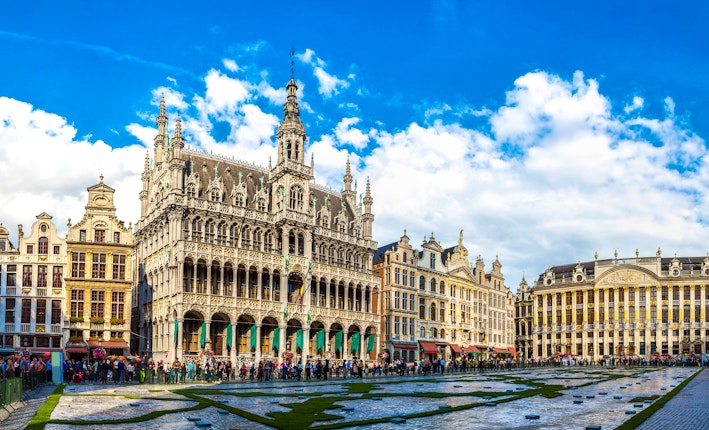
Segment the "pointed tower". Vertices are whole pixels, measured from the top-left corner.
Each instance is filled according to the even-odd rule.
[[[364,206],[364,212],[362,216],[363,224],[363,238],[371,240],[372,238],[372,225],[374,218],[374,216],[371,211],[371,207],[373,202],[373,199],[371,195],[371,190],[369,178],[368,177],[365,190],[365,195],[363,200]]]
[[[184,142],[182,136],[181,118],[179,116],[175,125],[175,133],[172,142],[172,158],[170,162],[170,182],[172,190],[173,190],[179,193],[183,193],[184,172],[186,166],[186,162],[182,157],[182,151],[184,147]]]
[[[142,183],[142,189],[139,194],[139,198],[141,203],[141,218],[146,217],[148,206],[148,198],[150,182],[150,161],[149,154],[146,150],[146,154],[144,164],[144,169],[141,175]]]
[[[167,135],[167,118],[165,108],[165,102],[164,97],[161,97],[159,114],[157,118],[156,123],[158,130],[154,140],[154,154],[155,168],[159,171],[165,159],[165,152],[167,149],[168,136]]]
[[[349,156],[348,156],[346,164],[345,174],[343,179],[344,183],[344,189],[342,193],[343,196],[352,207],[355,207],[356,200],[355,202],[356,193],[352,188],[353,178],[351,174],[351,169]]]
[[[278,141],[278,164],[292,162],[304,164],[304,144],[306,140],[306,134],[304,126],[299,116],[300,111],[297,99],[297,84],[292,77],[287,86],[287,98],[283,108],[284,116],[283,120],[278,128],[276,136]]]

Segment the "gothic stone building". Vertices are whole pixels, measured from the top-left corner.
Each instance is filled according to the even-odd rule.
[[[372,197],[368,180],[363,199],[358,204],[348,161],[344,178],[344,190],[340,193],[314,183],[313,162],[305,163],[306,132],[300,117],[295,80],[289,80],[283,118],[277,130],[277,163],[267,168],[185,148],[178,117],[173,138],[168,137],[164,100],[160,105],[152,164],[147,156],[142,176],[141,213],[136,232],[136,249],[139,265],[139,283],[135,292],[135,332],[139,333],[135,347],[140,353],[167,360],[215,356],[233,361],[286,360],[369,358],[375,358],[379,323],[372,297],[379,284],[370,267],[377,244],[372,239]]]

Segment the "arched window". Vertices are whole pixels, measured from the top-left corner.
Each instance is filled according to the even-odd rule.
[[[257,210],[262,212],[266,210],[266,207],[265,200],[263,197],[259,197],[257,200]]]
[[[430,318],[432,321],[436,321],[437,315],[437,311],[435,303],[432,303],[430,307]]]
[[[290,208],[294,210],[303,210],[303,191],[301,187],[297,185],[291,187],[290,192]]]
[[[426,288],[426,283],[425,278],[424,276],[420,276],[419,281],[419,286],[420,290],[425,290]]]
[[[430,291],[435,293],[436,291],[437,282],[436,282],[435,278],[432,278],[430,282]]]

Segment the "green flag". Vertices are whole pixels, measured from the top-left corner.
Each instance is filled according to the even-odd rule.
[[[352,335],[351,340],[351,351],[353,352],[357,352],[359,351],[360,343],[360,332],[356,332]]]
[[[205,347],[206,339],[206,322],[203,322],[201,327],[200,342],[201,348],[203,348]]]
[[[257,339],[257,333],[256,326],[252,324],[251,329],[250,348],[255,350],[256,349]]]
[[[317,332],[317,345],[316,350],[318,351],[322,351],[324,350],[325,340],[325,333],[323,329],[322,329]]]
[[[177,319],[174,322],[174,342],[177,347],[178,344],[178,339],[179,323]]]
[[[273,332],[273,336],[272,349],[277,350],[281,349],[280,348],[280,328],[276,327]]]
[[[368,340],[367,351],[368,353],[373,351],[374,349],[375,338],[375,334],[371,334],[368,336]]]
[[[226,347],[230,349],[232,345],[232,325],[233,324],[229,323],[226,328],[226,334],[227,338],[226,339]]]
[[[336,333],[335,340],[335,352],[343,350],[342,349],[343,335],[344,334],[340,331]]]
[[[298,329],[297,331],[296,342],[296,347],[298,351],[302,352],[303,348],[303,331],[302,329]]]

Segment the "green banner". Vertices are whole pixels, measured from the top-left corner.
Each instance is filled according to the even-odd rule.
[[[359,351],[360,343],[360,332],[356,332],[352,334],[351,339],[351,351],[353,352],[357,352]]]
[[[273,336],[272,349],[275,350],[279,350],[280,348],[280,329],[281,328],[277,327],[273,330]]]
[[[296,340],[296,347],[299,352],[302,352],[303,348],[303,331],[302,329],[298,329],[297,331]]]
[[[373,351],[374,349],[375,338],[375,334],[370,334],[368,337],[367,351],[368,353]]]
[[[325,333],[323,329],[322,329],[317,332],[317,345],[316,350],[319,351],[324,351],[325,345]]]
[[[179,323],[177,319],[176,319],[174,323],[174,341],[175,345],[178,345],[178,339]]]
[[[226,346],[227,348],[231,348],[232,346],[232,325],[233,324],[229,323],[226,328]]]
[[[340,331],[336,333],[335,338],[335,352],[343,350],[342,349],[343,335],[344,334]]]
[[[257,341],[257,333],[256,326],[252,324],[251,328],[250,347],[250,348],[255,350],[256,349]]]
[[[200,344],[201,348],[204,348],[205,347],[206,339],[206,322],[203,322],[201,328],[200,340]]]

